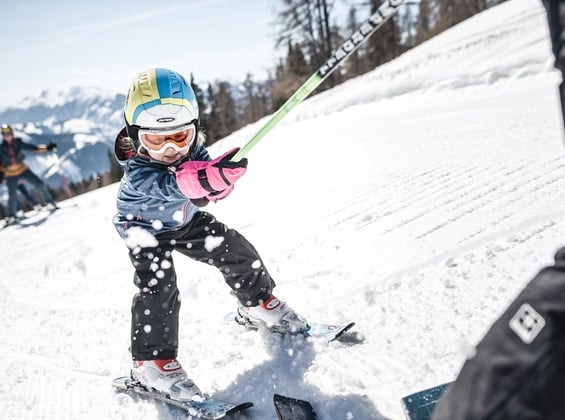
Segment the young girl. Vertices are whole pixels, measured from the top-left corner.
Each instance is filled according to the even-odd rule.
[[[171,70],[157,68],[141,72],[131,85],[127,96],[124,113],[126,126],[116,138],[116,155],[125,167],[117,199],[118,214],[114,218],[115,226],[128,245],[130,258],[135,270],[134,281],[139,290],[132,300],[131,349],[134,366],[131,373],[133,379],[177,398],[188,398],[200,392],[177,361],[180,298],[173,258],[173,251],[218,268],[240,303],[238,310],[239,321],[257,326],[262,324],[275,331],[296,333],[307,329],[307,323],[286,304],[271,294],[275,284],[254,247],[238,232],[224,225],[199,207],[226,198],[234,188],[234,183],[246,172],[247,160],[231,161],[237,148],[212,160],[203,145],[203,135],[199,132],[198,107],[193,90],[181,75]],[[211,236],[222,241],[218,247],[206,247],[206,241]]]

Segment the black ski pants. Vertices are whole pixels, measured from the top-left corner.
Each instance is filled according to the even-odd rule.
[[[236,231],[219,222],[210,214],[202,211],[197,213],[192,221],[184,228],[178,231],[157,234],[158,246],[131,249],[129,255],[135,269],[134,282],[139,289],[132,302],[131,347],[133,360],[167,359],[176,357],[178,348],[179,311],[181,302],[177,282],[177,277],[171,252],[176,251],[198,261],[217,267],[223,275],[225,281],[242,304],[249,306],[255,306],[270,295],[275,284],[263,264],[260,257],[252,244]]]

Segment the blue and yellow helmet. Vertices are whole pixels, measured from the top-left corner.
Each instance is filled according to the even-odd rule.
[[[193,122],[198,124],[199,110],[194,91],[183,76],[174,71],[161,68],[153,68],[141,72],[132,83],[128,91],[124,112],[124,116],[128,133],[131,138],[137,140],[137,133],[140,128],[157,129],[163,128],[167,130]]]

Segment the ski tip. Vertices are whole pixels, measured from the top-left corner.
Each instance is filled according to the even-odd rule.
[[[343,337],[344,339],[344,334],[350,330],[354,325],[355,327],[355,322],[350,322],[341,329],[330,341],[342,341]]]
[[[341,334],[342,334],[348,331],[357,324],[355,322],[351,322],[345,326],[340,333]]]
[[[447,388],[450,384],[450,382],[442,384],[413,393],[402,398],[401,400],[407,419],[414,420],[429,420],[434,409],[437,403]]]
[[[284,396],[280,394],[274,393],[273,400],[279,420],[293,420],[297,419],[306,420],[316,420],[317,416],[310,402],[291,397]]]
[[[284,401],[290,399],[289,397],[286,397],[280,394],[276,393],[273,395],[273,399],[274,403],[281,402],[279,401]]]
[[[232,408],[225,413],[228,415],[233,414],[247,409],[252,407],[255,405],[251,402],[246,402],[239,404]]]

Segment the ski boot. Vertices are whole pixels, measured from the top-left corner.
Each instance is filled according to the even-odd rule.
[[[177,400],[191,400],[202,397],[201,391],[187,375],[186,371],[182,367],[180,363],[175,359],[166,359],[162,360],[157,360],[135,361],[133,369],[131,371],[131,379],[138,382],[149,390],[154,389]]]
[[[272,294],[267,300],[256,306],[251,307],[245,306],[240,306],[237,311],[236,317],[236,321],[243,325],[249,325],[257,328],[261,325],[263,325],[273,332],[298,334],[306,331],[309,327],[307,321],[302,317],[293,311],[285,302],[281,301]]]
[[[57,210],[61,208],[54,202],[47,202],[44,206],[45,209],[52,212]]]

